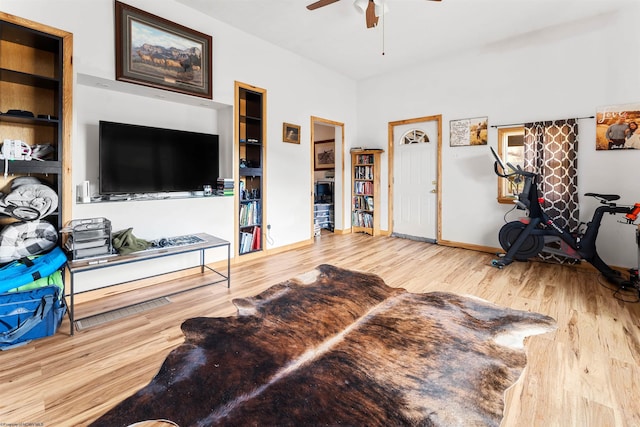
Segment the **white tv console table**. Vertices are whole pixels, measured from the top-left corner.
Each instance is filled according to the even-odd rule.
[[[230,242],[205,233],[193,234],[203,241],[188,245],[169,247],[147,250],[125,255],[118,255],[101,258],[84,259],[68,261],[67,266],[70,276],[70,284],[69,293],[70,301],[68,309],[70,321],[70,334],[74,335],[75,324],[74,311],[74,276],[79,273],[129,264],[137,262],[199,251],[201,272],[203,274],[205,268],[217,274],[216,280],[200,285],[168,294],[163,296],[169,296],[226,281],[228,289],[230,285]],[[205,250],[227,246],[227,268],[226,275],[210,267],[205,264]],[[113,286],[134,281],[140,279],[134,279],[110,285]],[[146,278],[160,276],[169,273],[165,272],[160,274],[148,276]],[[173,272],[184,270],[180,269]]]

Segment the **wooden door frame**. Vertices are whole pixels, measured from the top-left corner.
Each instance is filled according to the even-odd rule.
[[[315,156],[314,143],[315,139],[314,130],[314,124],[319,123],[336,127],[340,127],[341,131],[341,161],[340,168],[336,165],[335,171],[340,173],[342,182],[339,194],[342,199],[340,213],[339,212],[343,229],[339,231],[335,226],[335,219],[338,215],[336,208],[336,199],[337,187],[334,181],[334,233],[346,230],[344,227],[344,194],[345,178],[344,174],[345,156],[345,132],[344,123],[330,120],[315,116],[310,116],[310,195],[310,240],[314,240],[314,170]],[[335,174],[334,179],[335,182]]]
[[[13,24],[58,37],[62,39],[62,74],[61,78],[62,82],[62,114],[60,118],[60,125],[62,129],[61,153],[57,153],[62,164],[62,170],[59,178],[62,182],[62,192],[59,196],[61,200],[61,226],[67,224],[72,218],[73,199],[72,172],[72,140],[73,118],[73,65],[72,61],[73,55],[73,34],[69,32],[44,24],[16,16],[0,11],[0,20]]]
[[[436,222],[437,220],[436,241],[439,242],[442,240],[441,229],[441,213],[442,209],[441,198],[441,182],[442,178],[441,174],[442,156],[442,115],[434,115],[389,122],[388,125],[388,222],[389,234],[393,233],[394,218],[393,213],[394,160],[394,135],[395,127],[414,123],[437,122],[438,135],[437,142],[437,176],[436,181],[437,215]]]
[[[240,196],[239,189],[240,176],[238,170],[240,162],[239,154],[240,150],[240,124],[239,120],[240,108],[240,89],[246,90],[258,93],[262,96],[262,120],[261,124],[262,148],[262,162],[261,167],[262,171],[261,180],[261,221],[260,225],[261,229],[262,249],[259,251],[243,254],[241,259],[246,260],[264,256],[268,254],[268,249],[266,243],[267,203],[267,111],[267,90],[259,87],[238,81],[234,81],[234,104],[233,111],[234,133],[234,144],[232,160],[235,179],[234,184],[234,229],[235,237],[234,258],[240,257],[240,251],[239,230],[240,226],[239,217]]]

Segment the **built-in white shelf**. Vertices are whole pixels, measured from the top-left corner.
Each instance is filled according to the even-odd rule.
[[[116,80],[112,80],[91,75],[77,73],[77,83],[81,85],[100,88],[100,89],[109,90],[167,101],[206,108],[214,110],[220,110],[232,108],[232,105],[226,104],[203,98],[155,88]]]
[[[112,202],[146,201],[170,200],[179,199],[206,198],[213,198],[232,197],[234,196],[224,195],[226,196],[215,194],[209,195],[205,195],[203,191],[195,191],[191,192],[182,192],[164,193],[119,195],[107,196],[96,196],[91,198],[90,201],[75,200],[77,204],[86,204]]]

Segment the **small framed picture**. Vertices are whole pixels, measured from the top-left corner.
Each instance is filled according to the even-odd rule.
[[[479,118],[474,118],[455,120],[450,120],[450,147],[463,146],[486,145],[487,141],[488,117],[477,117]]]
[[[335,143],[332,139],[331,141],[321,141],[315,142],[314,146],[315,162],[315,170],[331,169],[335,169]]]
[[[292,124],[287,123],[283,123],[283,142],[298,144],[300,144],[300,126]]]

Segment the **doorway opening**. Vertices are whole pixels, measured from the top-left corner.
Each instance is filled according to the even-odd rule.
[[[344,134],[344,124],[317,117],[311,117],[311,156],[312,180],[311,202],[313,206],[313,214],[311,224],[312,235],[316,238],[320,238],[323,234],[332,233],[344,229],[343,208],[343,194],[344,146],[343,142]]]

